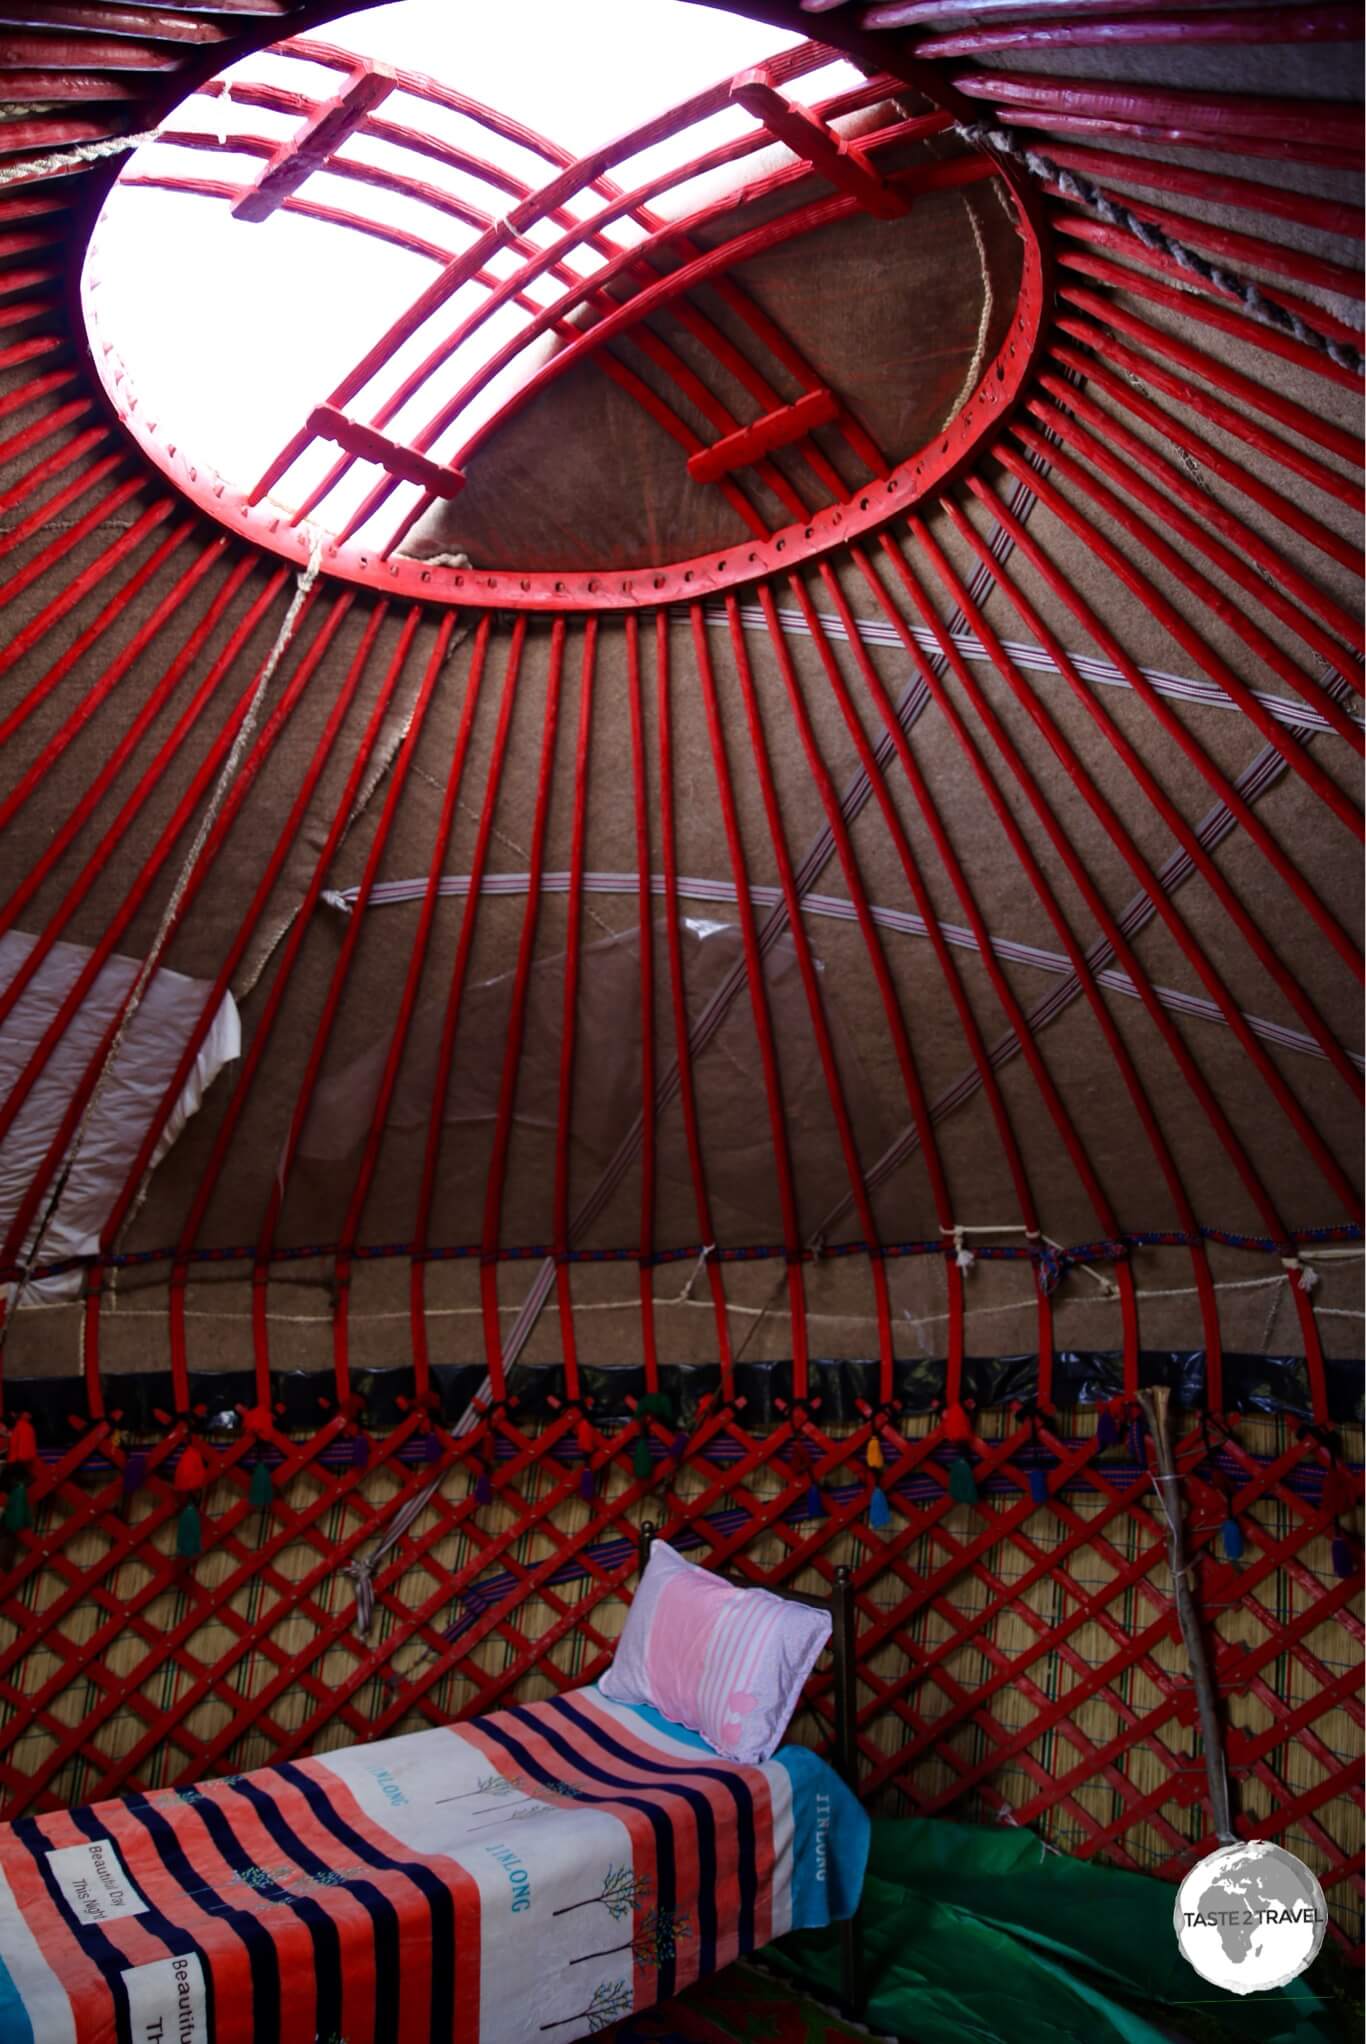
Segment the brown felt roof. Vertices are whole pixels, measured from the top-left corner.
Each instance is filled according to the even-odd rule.
[[[750,543],[732,500],[689,477],[678,440],[592,356],[536,397],[480,450],[464,493],[426,514],[403,546],[412,559],[470,557],[418,597],[324,568],[267,694],[248,787],[158,961],[212,983],[230,956],[248,1056],[280,991],[260,1064],[226,1069],[109,1241],[96,1331],[105,1372],[162,1367],[171,1353],[168,1280],[184,1284],[191,1367],[250,1366],[253,1249],[269,1275],[268,1357],[276,1366],[332,1367],[340,1248],[353,1369],[409,1359],[412,1252],[433,1122],[441,1127],[426,1246],[553,1246],[562,1163],[574,1248],[627,1254],[568,1267],[579,1358],[640,1360],[642,1225],[655,1249],[653,1324],[661,1361],[715,1361],[719,1334],[698,1246],[778,1252],[721,1266],[732,1350],[783,1358],[799,1343],[782,1251],[799,1252],[812,1356],[1029,1352],[1040,1340],[1035,1263],[978,1261],[956,1308],[946,1256],[889,1257],[890,1333],[879,1330],[873,1276],[882,1250],[969,1228],[973,1246],[1098,1240],[1206,1228],[1205,1247],[1140,1244],[1068,1269],[1051,1303],[1063,1348],[1205,1347],[1215,1327],[1196,1290],[1204,1262],[1227,1350],[1360,1353],[1358,1265],[1329,1260],[1303,1309],[1272,1284],[1301,1235],[1359,1222],[1360,922],[1357,478],[1360,378],[1218,296],[1176,281],[1137,242],[1023,172],[1050,268],[1035,362],[1010,415],[985,421],[958,472],[851,545],[765,556],[763,574],[669,600],[525,609],[517,577],[659,567]],[[84,351],[73,280],[117,158],[9,179],[0,191],[6,594],[1,709],[6,926],[96,947],[143,882],[117,951],[149,956],[208,798],[179,807],[280,629],[296,564],[217,526],[121,427]],[[1159,40],[974,49],[970,32],[1004,10],[942,2],[863,28],[857,7],[745,9],[845,47],[889,88],[864,125],[944,104],[966,121],[992,114],[994,79],[1046,79],[1011,131],[1045,150],[1134,159],[1092,174],[1114,194],[1179,215],[1186,240],[1228,229],[1221,260],[1333,336],[1359,325],[1359,303],[1319,281],[1314,260],[1358,268],[1360,243],[1294,199],[1360,203],[1338,135],[1360,94],[1354,45],[1297,36],[1325,7],[1285,7],[1282,41]],[[893,223],[859,212],[726,270],[895,465],[937,439],[1013,327],[1023,246],[1002,185],[932,191]],[[324,11],[0,4],[11,29],[0,166],[152,124],[196,78]],[[719,1019],[692,1062],[706,1228],[679,1095],[644,1100],[634,674],[649,872],[666,870],[659,691],[665,654],[684,1014]],[[759,413],[690,316],[754,351],[733,299],[709,281],[612,343],[613,358],[711,444],[716,400],[743,424]],[[435,899],[384,1125],[366,1138],[413,958],[466,707],[479,683],[439,872],[469,876],[487,808],[486,874],[443,1105],[443,1026],[469,895]],[[483,1360],[480,1260],[424,1265],[432,1360]],[[6,1373],[73,1374],[95,1321],[79,1302],[9,1315]],[[813,480],[812,447],[854,507],[869,481],[837,424],[774,456],[778,480],[816,511],[842,499]],[[537,1259],[496,1264],[503,1340],[532,1361],[565,1352],[556,1296],[522,1329]],[[297,921],[349,778],[364,757],[343,837],[317,878],[333,896],[375,879],[415,886],[365,910],[344,985],[337,978],[351,912],[328,899]],[[754,904],[767,964],[748,967],[735,898],[737,847],[748,887],[782,890],[784,851],[805,890],[811,976],[771,891]],[[36,888],[30,876],[210,611],[213,625]],[[649,914],[655,1081],[677,1057],[665,897]],[[274,576],[279,582],[182,739],[160,756],[177,718]],[[1266,202],[1144,185],[1153,163],[1265,186]],[[570,1116],[560,1117],[566,956],[581,941]],[[768,534],[800,529],[770,478],[737,476]],[[950,131],[888,156],[887,169],[953,161],[976,146]],[[833,842],[803,732],[847,819],[847,861]],[[707,660],[739,834],[733,846],[714,763]],[[912,779],[888,741],[877,694],[901,706]],[[781,209],[763,200],[712,229],[713,247]],[[1128,92],[1100,129],[1092,101],[1063,98],[1107,82]],[[95,868],[84,866],[151,763],[157,768]],[[283,722],[270,718],[321,635],[331,634]],[[766,1081],[753,1001],[762,984],[776,1062]],[[520,959],[527,964],[519,1056],[507,1061]],[[1143,95],[1188,94],[1184,134]],[[1088,663],[1074,680],[1048,666],[1046,640]],[[1143,870],[1164,876],[1171,912],[1143,904]],[[270,1201],[292,1125],[299,1140],[273,1220]],[[506,679],[515,664],[505,747],[491,778]],[[526,873],[552,876],[529,927]],[[330,719],[316,787],[293,810]],[[1118,922],[1142,987],[1112,954]],[[694,378],[681,397],[658,344]],[[348,1265],[347,1242],[394,1251]],[[984,633],[1028,651],[993,660]],[[284,831],[279,876],[254,899]]]

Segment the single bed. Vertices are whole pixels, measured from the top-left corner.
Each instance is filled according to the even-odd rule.
[[[593,1687],[489,1716],[192,1787],[135,1796],[0,1826],[0,2039],[5,2044],[433,2044],[558,2044],[595,2033],[788,1931],[854,1918],[867,1854],[868,1820],[839,1774],[808,1749],[788,1745],[761,1767],[734,1764],[648,1707],[614,1703]]]

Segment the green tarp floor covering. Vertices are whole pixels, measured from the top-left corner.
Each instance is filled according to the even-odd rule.
[[[1358,1988],[1326,1947],[1307,1974],[1287,1988],[1263,1995],[1235,1996],[1203,1981],[1179,1953],[1173,1925],[1175,1890],[1170,1883],[1066,1856],[1046,1848],[1033,1832],[910,1818],[875,1822],[863,1907],[872,2030],[923,2044],[1214,2044],[1335,2044],[1362,2036]],[[765,1950],[763,1961],[833,1995],[840,1984],[838,1943],[832,1933],[803,1933]]]

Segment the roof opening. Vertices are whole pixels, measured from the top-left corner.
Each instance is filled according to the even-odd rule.
[[[569,14],[556,0],[523,0],[510,36],[506,18],[436,0],[402,0],[253,54],[202,85],[130,160],[106,200],[87,259],[82,290],[98,368],[125,422],[161,466],[207,509],[275,550],[303,556],[320,544],[326,566],[356,578],[475,600],[582,601],[602,569],[617,600],[639,600],[618,573],[680,563],[677,580],[732,578],[789,525],[799,530],[890,476],[918,439],[947,425],[1003,337],[1020,265],[1009,210],[980,191],[992,166],[953,138],[949,117],[813,42],[680,0],[598,0]],[[849,380],[886,391],[870,304],[814,303],[809,248],[834,234],[877,243],[890,296],[901,292],[894,251],[935,242],[933,198],[950,200],[952,254],[971,283],[957,308],[938,307],[924,353],[947,363],[905,421],[870,423]],[[601,503],[585,516],[585,462]]]

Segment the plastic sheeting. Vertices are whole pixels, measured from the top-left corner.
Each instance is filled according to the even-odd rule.
[[[585,945],[581,959],[571,1140],[576,1159],[600,1173],[628,1134],[640,1112],[639,1028],[623,1028],[622,1017],[639,1014],[640,939],[634,930]],[[781,1233],[769,1117],[747,994],[729,1004],[694,1064],[694,1081],[705,1138],[708,1180],[714,1207],[735,1209],[760,1235]],[[793,941],[784,933],[763,960],[766,991],[781,1063],[788,1134],[796,1183],[811,1188],[812,1206],[801,1222],[812,1228],[848,1182]],[[515,974],[511,969],[466,989],[443,1118],[452,1130],[491,1126],[496,1119]],[[557,1126],[566,957],[561,951],[538,959],[531,968],[513,1127],[552,1136]],[[388,1033],[318,1084],[298,1149],[301,1158],[338,1163],[357,1152],[368,1131],[390,1046]],[[896,1128],[863,1069],[838,985],[817,961],[823,980],[822,1001],[856,1138],[868,1159],[882,1154]],[[445,998],[422,1002],[413,1016],[387,1118],[388,1129],[426,1132],[436,1089]],[[736,923],[694,914],[680,920],[688,1011],[694,1027],[744,961],[741,931]],[[665,1122],[659,1133],[660,1176],[689,1183],[680,1130]],[[665,972],[662,926],[657,936],[657,971]]]
[[[105,1083],[97,1092],[56,1207],[44,1226],[40,1215],[20,1251],[26,1257],[41,1225],[44,1264],[91,1253],[155,1114],[167,1084],[211,992],[209,983],[162,968],[153,973]],[[7,1232],[82,1078],[141,969],[141,960],[116,954],[107,959],[37,1079],[0,1150],[0,1239]],[[43,959],[0,1030],[0,1098],[4,1098],[22,1073],[92,954],[82,945],[57,941]],[[151,1160],[151,1169],[165,1156],[222,1066],[240,1054],[240,1016],[231,994],[225,994]],[[80,1293],[82,1275],[79,1268],[22,1285],[19,1305],[55,1302]],[[11,982],[38,940],[28,933],[10,932],[0,939],[0,988]]]
[[[1117,2044],[1198,2044],[1217,2038],[1269,2044],[1323,2044],[1348,2034],[1344,2008],[1322,1990],[1334,1961],[1322,1957],[1302,1979],[1275,1993],[1239,1997],[1208,1984],[1181,1958],[1173,1929],[1171,1884],[1058,1854],[1032,1833],[915,1819],[875,1822],[862,1910],[870,1989],[869,2026],[923,2044]],[[837,1994],[840,1977],[838,1944],[827,1936],[803,1935],[766,1950],[764,1961]]]

